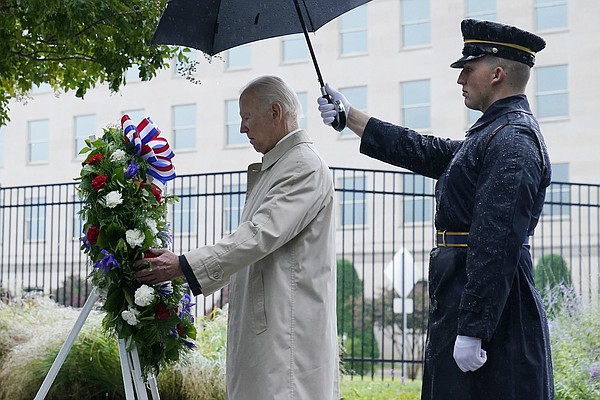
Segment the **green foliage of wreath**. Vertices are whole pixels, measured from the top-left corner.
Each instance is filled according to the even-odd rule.
[[[119,127],[105,128],[102,139],[89,138],[81,152],[86,155],[78,180],[78,192],[83,204],[80,213],[84,222],[84,234],[81,247],[93,265],[90,278],[93,285],[104,298],[103,309],[106,313],[103,322],[103,327],[107,333],[126,342],[127,349],[137,348],[143,373],[155,373],[180,360],[181,356],[195,347],[196,333],[192,311],[192,300],[185,287],[183,278],[149,287],[136,280],[134,262],[144,258],[150,248],[167,247],[171,244],[172,237],[167,219],[167,207],[178,199],[174,196],[165,196],[148,173],[149,163],[138,153]]]

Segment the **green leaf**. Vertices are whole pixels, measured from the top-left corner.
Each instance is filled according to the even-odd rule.
[[[117,286],[112,286],[108,291],[104,305],[104,309],[109,310],[119,310],[119,311],[123,309],[124,295],[122,289]]]
[[[17,0],[9,2],[1,7],[0,30],[0,70],[2,74],[0,81],[0,127],[9,120],[8,109],[10,100],[27,94],[33,85],[48,83],[57,91],[75,91],[76,97],[84,97],[89,89],[99,84],[107,83],[111,91],[117,92],[125,83],[124,74],[134,64],[139,67],[141,79],[148,80],[156,76],[157,72],[167,67],[171,58],[182,52],[177,47],[149,45],[157,22],[166,5],[166,0],[137,0],[65,1]],[[184,60],[190,61],[185,53]]]

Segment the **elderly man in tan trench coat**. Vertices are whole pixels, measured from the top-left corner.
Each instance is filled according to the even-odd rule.
[[[262,163],[249,165],[247,199],[238,229],[213,245],[200,248],[178,256],[167,250],[157,248],[150,269],[148,258],[139,262],[141,269],[136,275],[141,282],[156,283],[184,275],[194,294],[210,294],[229,284],[229,309],[227,361],[227,400],[330,400],[339,398],[338,365],[338,346],[336,326],[336,279],[334,190],[330,171],[315,149],[307,133],[298,128],[299,103],[296,95],[280,78],[267,76],[255,79],[244,88],[240,96],[241,132],[246,134],[256,151],[264,154]]]

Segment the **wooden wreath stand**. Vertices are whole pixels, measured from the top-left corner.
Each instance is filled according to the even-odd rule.
[[[142,378],[139,356],[135,344],[127,351],[124,339],[118,339],[118,348],[126,398],[128,400],[148,400],[148,395],[146,387],[147,382],[153,400],[160,400],[155,377],[153,373],[148,374],[147,381]],[[36,395],[34,400],[44,400],[54,381],[85,321],[99,297],[97,289],[93,288],[85,303],[83,308],[74,326],[58,354]]]

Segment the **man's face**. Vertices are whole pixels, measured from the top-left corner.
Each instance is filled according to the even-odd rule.
[[[495,76],[495,68],[483,57],[481,58],[465,62],[462,70],[458,78],[457,83],[462,85],[462,93],[465,99],[465,104],[468,108],[484,112],[493,102],[493,98],[492,81]]]
[[[241,93],[239,104],[241,120],[240,132],[246,134],[255,150],[260,153],[265,154],[272,149],[280,138],[276,129],[274,114],[272,107],[264,108],[257,97],[252,90]]]

